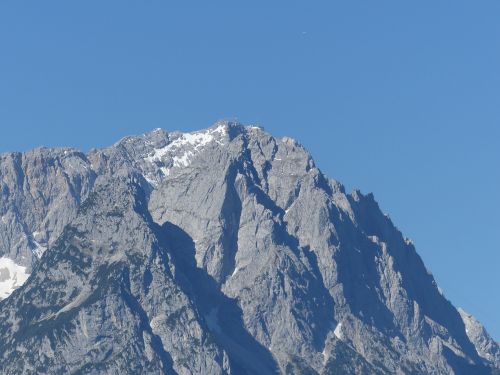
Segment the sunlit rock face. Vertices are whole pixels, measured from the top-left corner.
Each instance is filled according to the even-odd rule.
[[[342,184],[323,175],[305,149],[292,138],[275,138],[260,128],[221,121],[208,129],[191,133],[169,132],[159,129],[143,135],[124,138],[112,146],[84,154],[72,149],[38,149],[25,153],[11,153],[0,155],[0,373],[25,374],[41,373],[128,374],[492,374],[498,366],[498,346],[472,318],[460,312],[443,296],[412,245],[381,211],[372,194],[347,193]]]

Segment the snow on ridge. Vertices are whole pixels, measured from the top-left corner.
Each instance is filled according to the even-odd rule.
[[[189,133],[183,133],[177,138],[163,147],[154,149],[144,160],[152,164],[155,164],[165,177],[170,174],[170,169],[165,166],[161,166],[158,164],[163,164],[162,159],[166,156],[171,156],[172,160],[172,167],[185,167],[189,165],[193,156],[202,150],[207,145],[214,141],[223,147],[224,143],[219,139],[218,135],[222,136],[226,134],[226,127],[222,124],[215,128],[211,128],[206,130]],[[155,184],[155,179],[151,176],[146,176],[146,180],[152,184]]]
[[[187,146],[192,146],[196,152],[205,146],[214,140],[215,140],[214,134],[219,133],[224,134],[225,132],[224,126],[221,125],[216,128],[194,133],[184,133],[179,137],[164,147],[159,149],[155,149],[152,155],[146,158],[149,161],[161,160],[162,157],[177,149]],[[174,166],[187,165],[189,156],[194,155],[193,151],[187,151],[181,156],[174,157]],[[222,141],[216,141],[221,145],[223,145]]]
[[[0,300],[7,298],[11,294],[18,288],[23,285],[26,281],[30,275],[26,271],[26,267],[21,266],[17,264],[9,258],[5,257],[0,257]]]

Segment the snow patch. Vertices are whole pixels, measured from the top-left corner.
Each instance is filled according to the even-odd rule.
[[[342,340],[343,337],[342,332],[342,323],[338,323],[334,331],[334,335],[339,339]]]
[[[33,254],[39,259],[40,259],[47,249],[47,247],[45,246],[43,246],[35,240],[33,240],[35,247],[36,248],[32,249]]]
[[[5,257],[0,257],[0,300],[7,298],[13,291],[21,286],[25,283],[29,276],[29,275],[26,271],[26,267],[18,265],[14,261],[9,258]]]
[[[165,177],[170,174],[170,169],[163,165],[163,159],[168,156],[171,157],[172,163],[172,167],[185,167],[189,165],[193,157],[198,153],[206,146],[215,140],[220,146],[225,144],[217,138],[217,134],[224,135],[226,130],[224,125],[219,125],[218,127],[199,132],[189,133],[185,133],[180,136],[165,146],[161,148],[154,149],[144,160],[150,163],[155,164]],[[145,176],[146,180],[155,186],[156,182],[155,179],[151,176]]]

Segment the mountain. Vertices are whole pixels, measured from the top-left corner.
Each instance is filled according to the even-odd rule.
[[[208,129],[192,133],[167,132],[159,129],[140,136],[126,137],[109,148],[91,150],[87,155],[71,148],[53,149],[42,148],[24,153],[8,153],[0,155],[0,299],[0,331],[0,374],[451,374],[498,374],[500,368],[499,347],[474,318],[458,310],[443,296],[412,245],[380,209],[372,194],[347,193],[341,183],[328,178],[317,168],[309,153],[292,138],[275,138],[261,128],[220,121]]]

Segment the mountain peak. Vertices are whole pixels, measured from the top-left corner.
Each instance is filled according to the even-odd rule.
[[[489,374],[498,366],[498,346],[475,319],[454,307],[441,293],[413,246],[380,209],[372,194],[347,193],[340,183],[323,175],[304,146],[289,137],[275,138],[261,128],[221,120],[205,130],[183,133],[156,129],[143,135],[127,137],[105,149],[95,149],[85,155],[69,149],[49,149],[0,158],[0,181],[2,188],[0,211],[0,292],[11,295],[0,302],[0,371],[4,373],[88,373],[319,374],[344,373],[375,374],[412,373],[443,374]]]

